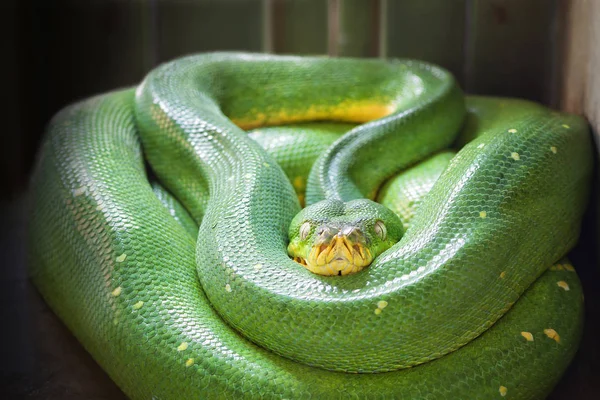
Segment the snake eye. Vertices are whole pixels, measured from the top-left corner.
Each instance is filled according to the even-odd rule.
[[[385,239],[387,235],[387,230],[384,223],[380,220],[379,220],[375,222],[374,229],[375,233],[379,236],[381,240],[385,240]]]
[[[301,225],[301,226],[299,230],[300,239],[303,240],[305,240],[310,232],[311,227],[309,222],[307,221]]]

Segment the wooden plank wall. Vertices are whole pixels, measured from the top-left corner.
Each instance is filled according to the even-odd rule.
[[[23,156],[17,164],[20,172],[10,185],[22,189],[45,124],[52,115],[67,103],[86,96],[139,82],[147,71],[158,63],[189,53],[218,50],[237,50],[286,54],[327,54],[335,56],[419,58],[439,64],[451,70],[466,90],[470,92],[524,97],[557,105],[556,56],[560,0],[438,0],[416,1],[392,0],[155,0],[49,0],[43,2],[31,1],[15,2],[19,49],[18,62],[20,90],[37,94],[23,97],[20,106],[27,114],[14,114],[12,118],[23,134],[19,145]]]

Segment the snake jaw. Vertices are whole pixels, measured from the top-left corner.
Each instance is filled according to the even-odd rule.
[[[316,274],[329,276],[336,275],[346,275],[360,271],[371,263],[373,259],[372,255],[368,248],[364,244],[365,240],[353,240],[359,236],[354,229],[345,229],[331,237],[323,233],[323,240],[320,240],[311,247],[308,257],[301,262],[307,269]]]

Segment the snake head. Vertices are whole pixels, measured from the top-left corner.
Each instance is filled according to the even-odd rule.
[[[370,265],[373,259],[399,241],[403,234],[402,224],[398,216],[384,206],[367,199],[360,199],[347,202],[336,200],[324,200],[305,208],[294,217],[289,229],[290,242],[288,246],[288,254],[312,272],[321,275],[345,275],[357,272]]]

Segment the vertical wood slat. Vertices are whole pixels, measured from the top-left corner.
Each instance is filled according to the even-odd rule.
[[[515,96],[546,102],[550,101],[553,94],[553,72],[552,67],[554,59],[553,45],[556,39],[555,32],[556,0],[469,0],[467,11],[465,74],[465,87],[468,92],[479,94]]]
[[[272,0],[272,36],[274,52],[284,54],[326,54],[328,46],[327,39],[328,19],[328,5],[326,0]]]
[[[340,2],[343,0],[328,0],[328,37],[327,35],[328,43],[328,54],[331,56],[339,56],[338,46],[340,33],[340,21],[339,14]]]
[[[164,61],[192,53],[222,50],[259,52],[263,50],[263,28],[265,13],[263,2],[259,0],[190,0],[171,2],[158,0],[158,4],[159,60]]]
[[[360,57],[378,57],[380,48],[379,43],[379,36],[380,0],[329,0],[329,54],[333,56]]]
[[[262,35],[261,39],[262,43],[261,47],[263,52],[268,53],[274,52],[274,28],[275,16],[273,12],[275,8],[274,4],[274,0],[261,0],[262,10],[262,20],[263,22],[261,31]]]
[[[382,26],[381,33],[383,45],[382,56],[387,57],[413,58],[434,63],[444,67],[452,72],[460,83],[464,82],[463,72],[465,31],[465,12],[466,0],[432,0],[417,2],[412,2],[389,0],[382,0]]]
[[[593,24],[589,5],[584,1],[568,1],[561,3],[560,12],[564,17],[564,31],[562,47],[562,64],[559,106],[566,111],[582,114],[587,108],[587,101],[586,96],[588,92],[593,93],[593,89],[587,90],[589,80],[594,79],[591,59],[596,52],[592,48],[592,33],[591,28]],[[600,64],[596,63],[596,71],[600,68]],[[596,38],[596,45],[600,39]]]

